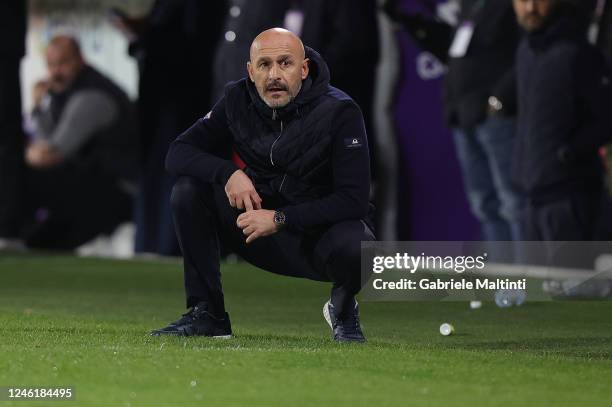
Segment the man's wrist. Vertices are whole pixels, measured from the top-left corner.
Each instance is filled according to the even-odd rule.
[[[228,183],[230,178],[238,171],[240,171],[240,167],[239,169],[231,160],[227,160],[229,161],[227,162],[222,170],[221,177],[221,182],[220,182],[222,186],[227,187],[227,183]]]
[[[273,216],[274,223],[279,230],[285,228],[287,224],[287,218],[285,213],[281,210],[276,210],[274,213],[274,218]]]

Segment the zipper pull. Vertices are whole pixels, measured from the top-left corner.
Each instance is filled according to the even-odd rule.
[[[276,120],[277,118],[277,113],[276,109],[273,109],[273,111],[272,120]]]

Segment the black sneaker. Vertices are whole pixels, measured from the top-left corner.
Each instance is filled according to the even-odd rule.
[[[364,342],[366,341],[361,328],[359,320],[359,308],[356,301],[353,309],[347,312],[345,316],[341,319],[336,316],[334,307],[330,299],[324,304],[323,311],[323,315],[332,330],[333,334],[334,340],[341,342]]]
[[[184,315],[178,320],[171,323],[166,327],[155,330],[150,333],[151,336],[171,335],[172,336],[205,336],[217,338],[228,339],[232,337],[231,325],[229,315],[225,312],[225,317],[221,319],[215,317],[207,311],[206,307],[202,305],[197,305]]]

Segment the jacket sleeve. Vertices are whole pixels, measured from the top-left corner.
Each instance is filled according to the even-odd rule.
[[[74,93],[68,101],[57,124],[49,135],[48,142],[65,158],[71,158],[79,151],[102,130],[116,122],[119,116],[119,109],[115,101],[106,93],[94,90],[82,90]]]
[[[367,137],[361,112],[355,103],[351,102],[343,106],[341,111],[336,114],[337,118],[334,122],[331,156],[332,178],[332,192],[323,198],[279,209],[286,214],[288,227],[299,231],[321,225],[335,223],[345,220],[365,218],[369,210],[370,176],[370,164]]]
[[[610,109],[612,102],[612,76],[603,56],[594,48],[588,47],[576,57],[576,70],[574,76],[576,80],[574,92],[578,95],[578,105],[582,112],[579,125],[569,145],[569,151],[573,157],[578,158],[592,153],[612,139],[612,115]]]
[[[225,185],[230,176],[239,168],[230,160],[231,154],[232,137],[228,126],[225,108],[225,98],[222,98],[205,117],[201,118],[192,126],[180,135],[170,146],[166,159],[166,170],[174,175],[187,175],[195,177],[206,183],[214,183]]]
[[[516,115],[517,111],[517,85],[516,68],[513,62],[508,67],[499,77],[499,78],[493,85],[490,96],[494,96],[500,100],[504,105],[503,110],[506,115]],[[498,46],[502,47],[515,54],[518,48],[521,38],[521,33],[519,29],[514,10],[510,3],[506,3],[506,9],[499,23],[499,32],[503,33],[500,39],[504,42]]]
[[[504,114],[512,116],[516,115],[517,111],[517,86],[516,69],[513,63],[504,74],[500,78],[494,86],[490,96],[494,96],[502,102]]]

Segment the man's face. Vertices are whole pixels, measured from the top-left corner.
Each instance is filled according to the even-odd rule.
[[[266,104],[273,109],[285,107],[296,97],[302,87],[302,81],[308,76],[308,60],[303,58],[303,49],[298,41],[285,34],[273,33],[257,39],[251,49],[251,59],[247,66],[250,79],[255,85],[259,95]]]
[[[555,9],[557,5],[558,0],[513,0],[514,7],[518,22],[526,31],[531,32],[536,31],[542,28]]]
[[[50,45],[46,54],[46,59],[50,77],[50,89],[55,92],[63,92],[70,86],[83,67],[84,63],[79,53],[74,48],[69,45],[63,43]]]

